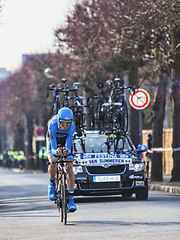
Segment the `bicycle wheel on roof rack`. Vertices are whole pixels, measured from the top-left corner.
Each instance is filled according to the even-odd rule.
[[[110,121],[110,114],[108,109],[107,111],[107,109],[104,105],[101,110],[101,120],[100,118],[101,122],[102,129],[108,130],[109,129],[111,124]]]
[[[126,101],[124,101],[123,105],[122,109],[123,107],[123,120],[124,118],[123,126],[124,132],[127,132],[128,130],[128,110]]]
[[[87,103],[88,109],[88,119],[87,124],[88,122],[87,126],[91,129],[94,129],[95,127],[95,107],[94,100],[93,98],[89,98]]]
[[[114,115],[114,128],[123,132],[127,132],[128,130],[128,112],[127,107],[126,105],[122,105],[124,106],[116,110],[115,114]]]

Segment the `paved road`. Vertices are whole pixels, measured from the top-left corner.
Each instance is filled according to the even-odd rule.
[[[180,196],[161,192],[151,191],[148,201],[136,201],[134,197],[126,200],[120,196],[106,197],[80,197],[76,199],[78,211],[68,215],[68,225],[65,226],[60,222],[56,205],[47,199],[47,195],[48,175],[43,173],[16,173],[0,169],[0,239],[6,240],[15,239],[31,239],[35,240],[64,239],[72,240],[101,239],[106,240],[116,239],[139,240],[143,239],[174,240],[179,239],[180,233]]]

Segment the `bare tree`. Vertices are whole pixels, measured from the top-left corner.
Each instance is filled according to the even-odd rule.
[[[174,163],[172,173],[172,177],[171,181],[180,181],[180,136],[180,110],[179,112],[180,106],[180,25],[175,28],[173,33],[174,37],[174,47],[176,51],[174,51],[174,71],[175,71],[174,75],[172,91],[173,92],[174,108],[173,127],[173,149],[174,147],[173,157]]]

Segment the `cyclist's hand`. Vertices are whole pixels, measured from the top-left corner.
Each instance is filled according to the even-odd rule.
[[[63,151],[63,155],[66,156],[67,154],[67,150],[64,146],[62,150]]]
[[[62,148],[58,148],[57,150],[58,152],[58,156],[61,156],[62,154]]]
[[[61,148],[63,147],[57,149],[58,151],[58,156],[64,155],[65,157],[66,155],[67,149],[65,147]]]

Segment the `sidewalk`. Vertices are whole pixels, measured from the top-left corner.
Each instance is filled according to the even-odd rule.
[[[153,182],[149,181],[149,190],[153,190],[160,191],[164,192],[177,194],[180,195],[180,182],[170,182],[171,176],[169,175],[164,175],[163,177],[163,181],[161,182]]]

